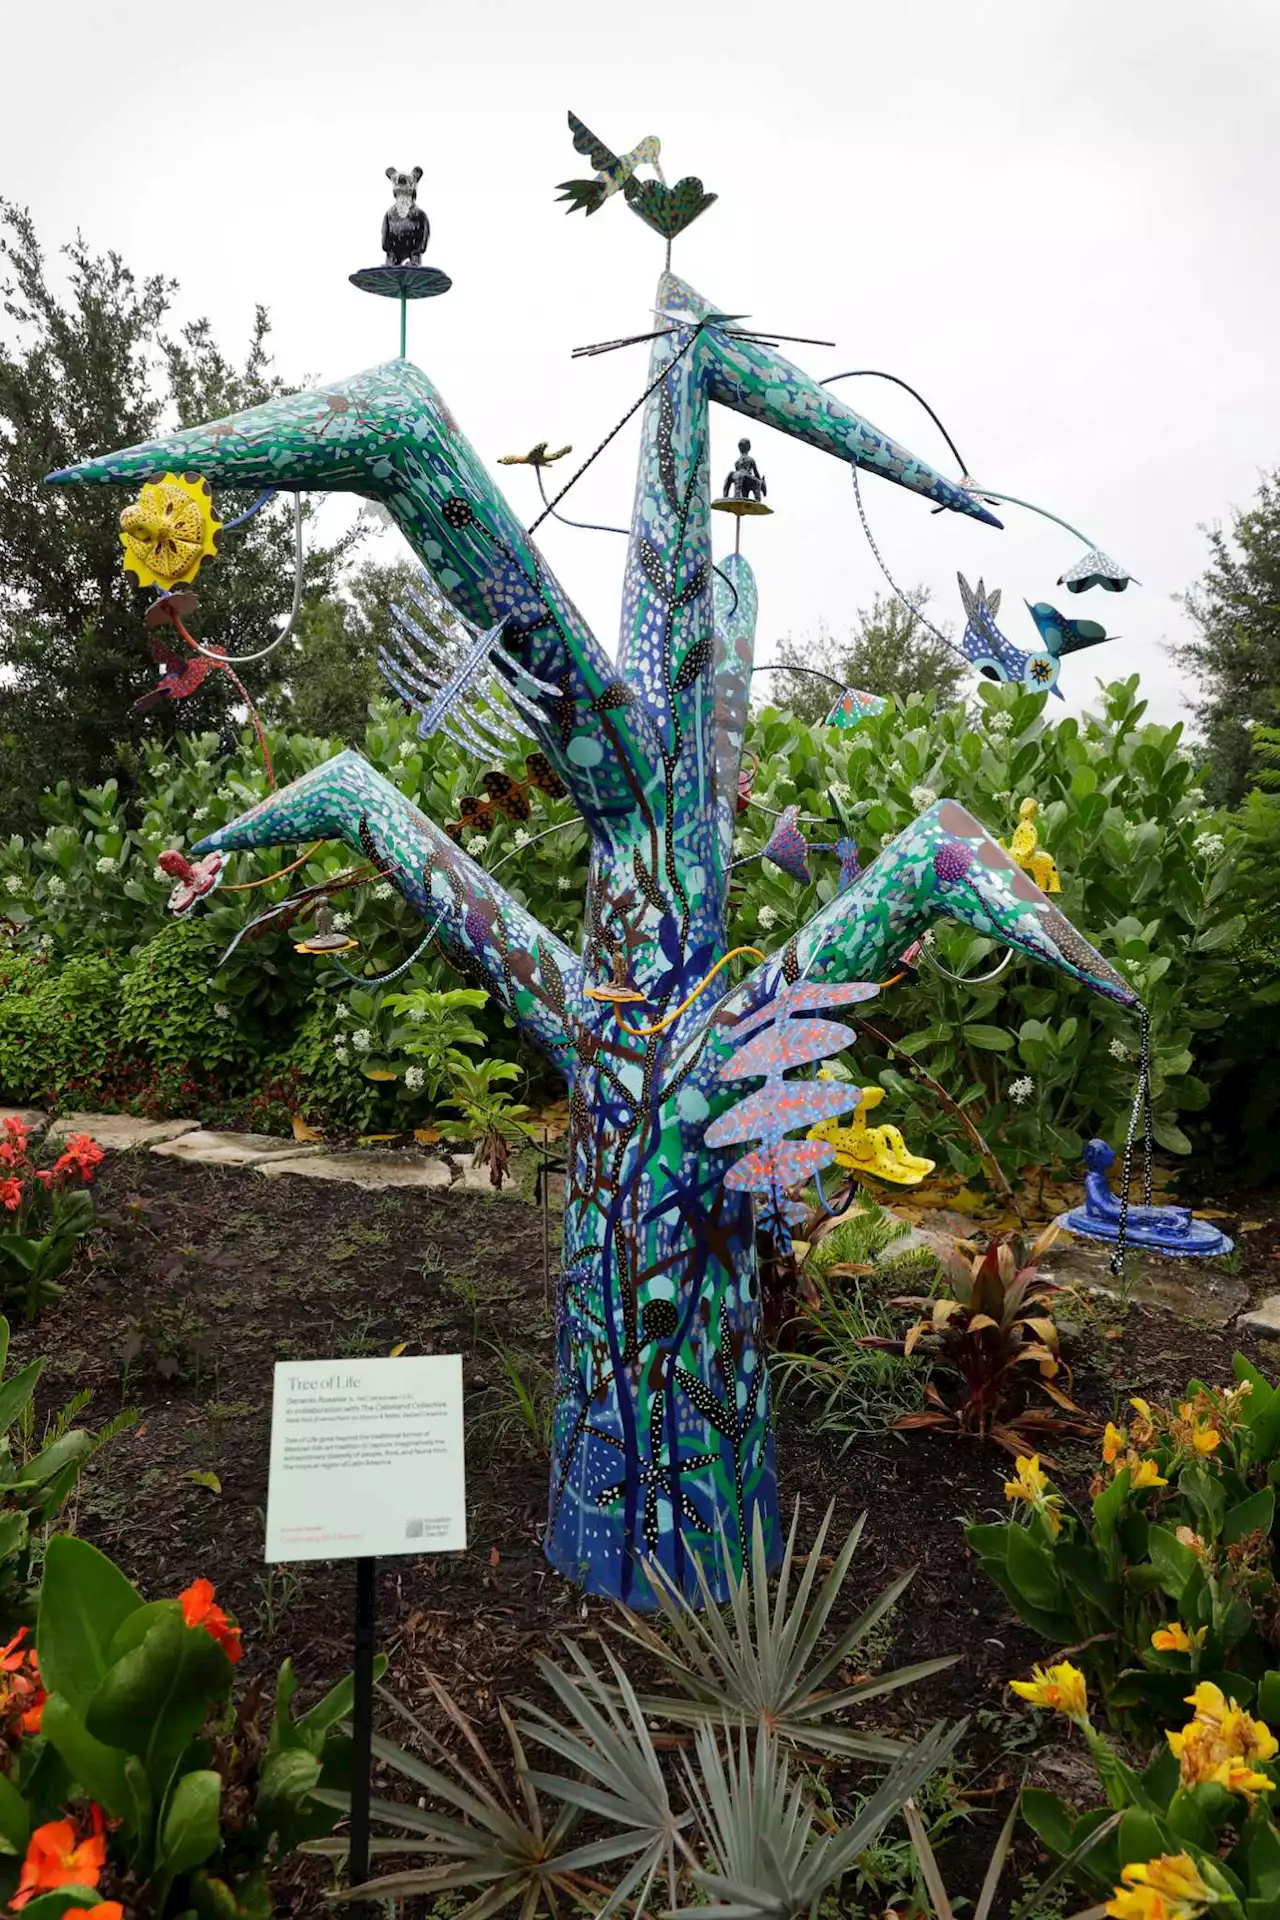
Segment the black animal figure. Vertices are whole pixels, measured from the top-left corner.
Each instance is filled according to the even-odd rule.
[[[429,238],[430,230],[426,212],[417,205],[417,186],[423,175],[422,167],[414,167],[411,172],[403,172],[390,165],[386,170],[387,178],[392,181],[395,196],[394,203],[384,216],[381,240],[386,264],[390,266],[411,265],[420,266]]]
[[[765,480],[750,452],[751,440],[743,438],[738,441],[739,456],[725,483],[724,498],[745,501],[763,502],[767,489]]]

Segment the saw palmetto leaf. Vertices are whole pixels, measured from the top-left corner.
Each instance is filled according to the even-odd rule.
[[[612,1689],[577,1645],[566,1641],[565,1650],[578,1672],[572,1675],[546,1658],[538,1658],[539,1671],[560,1704],[562,1719],[536,1706],[525,1706],[519,1730],[553,1752],[573,1770],[572,1777],[532,1770],[529,1784],[578,1811],[608,1822],[620,1831],[619,1848],[638,1854],[596,1917],[601,1920],[625,1902],[644,1913],[652,1884],[659,1871],[665,1872],[670,1903],[676,1899],[677,1847],[681,1830],[690,1824],[692,1815],[675,1810],[641,1704],[621,1664],[605,1651],[613,1682]]]
[[[832,1831],[810,1801],[803,1777],[792,1782],[786,1757],[773,1733],[760,1724],[753,1742],[744,1727],[725,1756],[715,1728],[705,1725],[695,1734],[696,1768],[686,1761],[686,1777],[709,1867],[694,1867],[693,1880],[706,1897],[705,1904],[677,1909],[667,1920],[795,1920],[812,1912],[929,1775],[945,1762],[966,1729],[963,1721],[950,1729],[938,1726],[901,1756],[879,1787],[848,1824]]]
[[[695,1563],[703,1610],[691,1606],[657,1566],[649,1569],[665,1631],[627,1612],[625,1634],[660,1663],[672,1691],[639,1700],[646,1716],[686,1725],[710,1724],[752,1728],[764,1722],[785,1742],[807,1752],[882,1760],[897,1759],[903,1743],[835,1724],[838,1718],[878,1696],[950,1667],[957,1656],[943,1656],[832,1688],[829,1684],[909,1585],[914,1569],[893,1580],[823,1652],[818,1647],[843,1588],[866,1520],[858,1520],[825,1575],[819,1578],[823,1553],[835,1503],[823,1519],[792,1594],[799,1512],[797,1506],[772,1597],[762,1528],[756,1512],[750,1553],[740,1574],[728,1573],[729,1601],[723,1611],[717,1606],[701,1567]]]
[[[397,1899],[414,1894],[471,1894],[454,1920],[483,1920],[517,1904],[524,1920],[543,1913],[558,1914],[562,1903],[577,1909],[596,1888],[594,1873],[601,1866],[629,1859],[646,1844],[646,1834],[613,1834],[578,1845],[570,1843],[583,1809],[564,1803],[552,1815],[543,1811],[518,1730],[504,1708],[498,1708],[509,1744],[516,1791],[511,1792],[472,1725],[437,1678],[427,1677],[435,1702],[475,1758],[472,1766],[449,1749],[426,1724],[381,1687],[378,1695],[414,1733],[418,1753],[375,1735],[373,1755],[383,1768],[398,1775],[436,1806],[373,1798],[370,1811],[374,1823],[397,1831],[371,1840],[373,1857],[427,1855],[426,1863],[374,1878],[348,1891],[348,1897]],[[351,1795],[325,1789],[314,1796],[324,1804],[349,1814]],[[305,1850],[335,1855],[347,1851],[345,1839],[310,1842]]]

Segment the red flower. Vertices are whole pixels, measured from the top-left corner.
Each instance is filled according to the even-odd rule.
[[[214,1604],[215,1587],[206,1578],[200,1577],[179,1595],[185,1624],[189,1627],[202,1627],[221,1647],[233,1665],[243,1656],[241,1629],[230,1620],[225,1610]]]
[[[96,1888],[105,1862],[106,1843],[101,1810],[94,1803],[91,1807],[92,1830],[89,1836],[79,1840],[73,1821],[67,1819],[46,1823],[31,1834],[20,1877],[18,1889],[10,1903],[11,1910],[19,1911],[34,1895],[72,1885]]]
[[[48,1190],[52,1185],[54,1177],[52,1171],[45,1169],[38,1169],[35,1173],[35,1178]]]
[[[16,1211],[21,1204],[23,1196],[22,1182],[11,1178],[0,1183],[0,1205],[10,1212]]]
[[[120,1902],[102,1901],[91,1909],[76,1907],[63,1908],[62,1920],[123,1920],[124,1909]]]
[[[43,1709],[47,1695],[41,1684],[36,1649],[21,1647],[29,1629],[22,1627],[0,1651],[0,1726],[12,1746],[22,1735],[40,1732]]]

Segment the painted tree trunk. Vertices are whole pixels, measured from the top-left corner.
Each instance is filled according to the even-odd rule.
[[[875,980],[933,919],[949,914],[1129,1003],[1134,995],[969,814],[942,801],[735,988],[725,970],[685,1009],[683,1003],[727,951],[726,906],[756,615],[756,586],[745,560],[711,566],[708,410],[713,399],[979,520],[992,518],[972,495],[916,460],[776,352],[732,336],[693,290],[666,273],[657,291],[673,330],[653,343],[616,663],[592,636],[424,374],[404,361],[51,476],[59,482],[133,483],[174,471],[203,474],[214,484],[350,490],[387,506],[454,609],[481,630],[501,629],[494,661],[587,823],[593,847],[581,953],[575,956],[356,753],[345,752],[199,844],[232,851],[337,836],[377,860],[462,972],[480,981],[566,1076],[571,1111],[547,1551],[556,1566],[588,1589],[651,1605],[650,1562],[696,1600],[695,1561],[719,1596],[759,1513],[771,1559],[780,1541],[750,1197],[724,1185],[740,1147],[712,1150],[706,1129],[745,1089],[722,1078],[736,1021],[767,1009],[787,983]],[[638,998],[618,1005],[598,992],[621,975]]]

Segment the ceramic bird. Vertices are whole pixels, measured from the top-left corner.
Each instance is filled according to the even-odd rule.
[[[1049,602],[1025,603],[1040,633],[1045,648],[1056,658],[1106,641],[1117,636],[1110,635],[1099,623],[1089,620],[1077,620],[1061,615]]]
[[[1021,803],[1019,809],[1019,824],[1006,848],[1022,869],[1029,874],[1044,894],[1061,893],[1060,876],[1052,855],[1039,845],[1039,833],[1036,825],[1039,803],[1034,797],[1028,796]]]
[[[601,141],[570,111],[568,119],[576,151],[586,156],[597,170],[594,178],[570,180],[559,184],[559,200],[570,202],[567,211],[583,210],[588,216],[600,208],[608,198],[626,187],[639,165],[646,164],[652,167],[659,180],[663,179],[659,162],[660,142],[656,136],[647,136],[626,154],[617,155]]]
[[[960,643],[962,651],[979,672],[990,679],[1024,685],[1036,691],[1051,690],[1063,698],[1058,684],[1058,656],[1049,650],[1029,652],[1009,641],[996,624],[1001,598],[1000,589],[995,589],[988,596],[982,579],[973,589],[962,574],[957,575],[967,625]]]
[[[545,440],[536,444],[526,453],[519,455],[500,456],[497,464],[526,464],[539,468],[545,467],[560,459],[572,451],[571,445],[567,444],[549,454],[546,448],[548,444]]]
[[[807,1139],[827,1142],[835,1148],[835,1165],[861,1175],[870,1175],[896,1184],[916,1185],[935,1169],[936,1162],[908,1152],[898,1127],[888,1124],[870,1129],[866,1123],[866,1114],[880,1104],[885,1090],[877,1085],[861,1088],[861,1098],[850,1125],[844,1127],[837,1118],[823,1120],[808,1131]]]
[[[206,656],[196,653],[181,655],[157,637],[151,641],[152,656],[165,670],[153,684],[134,704],[134,712],[148,713],[164,701],[181,699],[197,691],[216,664]]]

